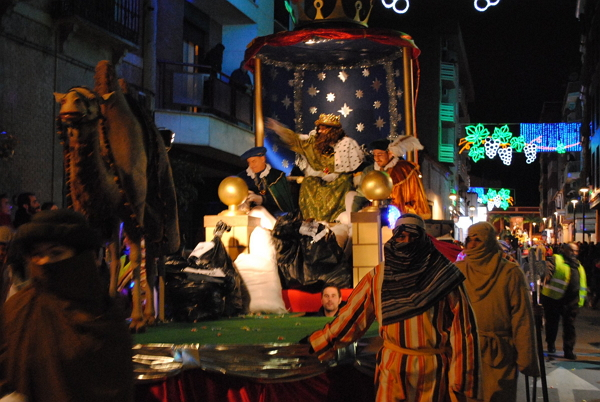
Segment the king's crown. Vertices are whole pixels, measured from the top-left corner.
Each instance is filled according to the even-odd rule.
[[[337,26],[344,25],[349,26],[356,25],[367,27],[368,20],[373,7],[373,0],[297,0],[292,2],[296,7],[298,18],[298,22],[297,27],[302,27],[306,25],[317,23],[326,23]]]

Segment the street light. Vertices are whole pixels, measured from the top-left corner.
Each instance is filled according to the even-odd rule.
[[[545,217],[542,218],[544,226],[544,231],[546,228],[546,224],[547,218]]]
[[[587,194],[589,194],[589,188],[585,187],[583,187],[579,190],[582,194],[582,200],[581,198],[582,204],[582,241],[585,241],[585,211],[587,199]]]
[[[554,244],[556,245],[558,242],[557,236],[558,232],[559,222],[558,211],[555,211],[554,213],[555,217],[554,232]],[[562,228],[561,230],[561,235],[562,233]]]
[[[572,241],[575,242],[576,236],[576,228],[575,224],[576,218],[576,205],[578,201],[577,199],[572,199],[571,201],[573,205],[573,234]]]
[[[469,213],[471,221],[472,225],[474,221],[474,216],[476,208],[472,205],[470,206],[469,207]]]

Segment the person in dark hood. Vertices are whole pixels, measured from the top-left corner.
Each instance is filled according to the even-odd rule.
[[[108,290],[100,278],[97,256],[101,241],[82,215],[70,210],[40,211],[28,222],[19,228],[11,244],[10,255],[22,259],[30,283],[9,298],[4,305],[0,331],[4,337],[0,342],[0,396],[13,392],[35,402],[76,401],[100,402],[109,401],[133,401],[133,368],[131,350],[132,342],[123,313],[114,305],[108,295]]]
[[[462,284],[464,277],[456,267],[436,249],[426,232],[424,220],[416,214],[405,214],[397,220],[392,238],[385,244],[385,261],[363,277],[335,319],[308,337],[312,349],[322,361],[332,358],[336,349],[343,348],[361,337],[377,318],[379,325],[379,332],[384,344],[377,355],[376,384],[377,392],[376,401],[446,402],[450,400],[462,400],[467,397],[481,399],[480,357],[476,323],[474,315]]]

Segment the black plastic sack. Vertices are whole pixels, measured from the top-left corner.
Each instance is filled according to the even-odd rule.
[[[198,256],[190,256],[183,266],[180,261],[176,263],[168,264],[165,285],[167,295],[168,313],[172,319],[179,321],[193,321],[215,319],[221,316],[236,316],[246,312],[249,303],[244,301],[244,294],[247,299],[242,280],[220,238],[225,231],[229,231],[231,227],[219,220],[215,228],[212,248]],[[184,272],[184,268],[193,268],[196,272]]]
[[[329,230],[322,224],[313,223],[311,234],[301,234],[308,231],[302,226],[309,223],[303,221],[299,211],[279,217],[272,232],[277,251],[277,261],[283,289],[297,289],[312,292],[319,292],[325,283],[334,285],[340,288],[351,288],[351,267],[345,256],[343,250],[337,243],[335,234]]]
[[[173,271],[167,268],[165,286],[167,299],[166,308],[166,314],[167,318],[177,321],[184,322],[193,322],[207,320],[214,320],[223,315],[225,308],[225,297],[227,290],[231,285],[227,283],[229,278],[217,278],[207,275],[188,273],[181,270],[177,271]]]

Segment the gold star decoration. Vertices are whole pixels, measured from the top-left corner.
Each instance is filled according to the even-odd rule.
[[[375,91],[378,91],[382,84],[378,79],[379,78],[376,78],[371,86],[371,87],[375,89]]]
[[[309,95],[314,97],[315,96],[320,92],[314,85],[310,85],[312,86],[308,88],[307,92]]]
[[[403,91],[402,89],[398,89],[397,94],[398,97],[402,97],[403,95]]]
[[[394,72],[394,76],[396,77],[400,77],[400,71],[399,69],[395,69]]]
[[[335,100],[335,94],[333,93],[328,93],[326,97],[326,100],[329,102],[334,102]]]
[[[362,70],[362,75],[363,77],[367,77],[371,74],[370,73],[369,69],[366,68]]]
[[[385,124],[385,122],[380,115],[374,124],[379,130],[381,130]]]
[[[277,70],[274,68],[272,68],[270,72],[271,78],[273,80],[275,80],[278,74]]]
[[[379,109],[381,106],[381,102],[379,101],[375,101],[373,105],[373,106],[375,109]]]
[[[362,132],[365,128],[364,124],[362,123],[358,123],[356,127],[356,129],[358,132]]]
[[[291,102],[290,98],[286,95],[284,99],[281,101],[283,105],[284,105],[286,109],[290,106],[292,102]]]
[[[287,169],[289,166],[289,161],[287,159],[283,159],[282,162],[282,166]]]
[[[338,75],[338,78],[343,82],[345,82],[349,76],[345,71],[340,71]]]
[[[315,106],[309,108],[309,112],[312,114],[316,114],[318,109],[316,108],[318,107],[313,107]]]
[[[364,96],[364,92],[361,90],[356,90],[355,94],[356,98],[360,99]]]
[[[341,114],[345,117],[346,117],[353,111],[345,102],[343,106],[340,110],[337,111]]]
[[[288,79],[288,86],[293,87],[294,85],[294,79],[290,79],[289,81]]]
[[[318,78],[320,81],[324,81],[326,78],[326,73],[324,72],[322,72],[318,74]]]
[[[271,97],[272,102],[277,102],[277,94],[272,94]]]
[[[278,146],[277,144],[273,144],[272,149],[272,150],[275,154],[278,150]]]

